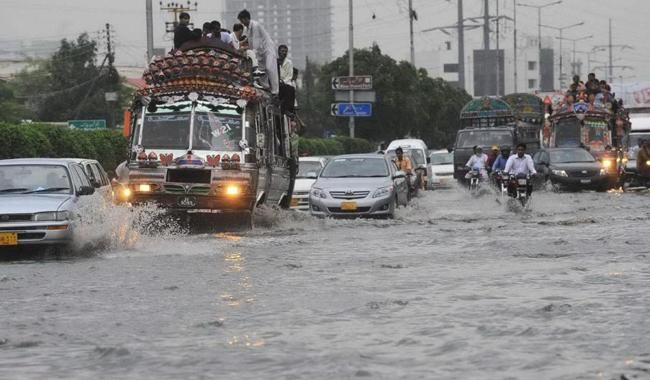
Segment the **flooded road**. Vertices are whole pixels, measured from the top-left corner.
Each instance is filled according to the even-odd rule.
[[[648,194],[596,193],[562,194],[535,192],[531,212],[512,213],[489,196],[473,200],[464,192],[436,191],[415,200],[411,206],[399,210],[396,220],[317,220],[292,212],[263,216],[255,229],[249,232],[189,235],[157,227],[147,236],[121,229],[111,230],[109,247],[86,256],[44,261],[7,261],[0,263],[0,379],[78,378],[235,379],[335,379],[358,378],[397,379],[429,378],[454,379],[625,379],[650,377],[650,240]],[[112,226],[120,225],[121,213],[106,217]]]

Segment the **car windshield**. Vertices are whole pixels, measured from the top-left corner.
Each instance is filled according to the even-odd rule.
[[[595,162],[595,159],[590,153],[583,149],[568,149],[566,150],[560,150],[550,151],[550,157],[551,163],[565,163],[588,162]]]
[[[233,109],[217,113],[209,112],[195,112],[195,118],[193,144],[193,149],[200,150],[225,151],[240,151],[239,143],[242,139],[242,117]]]
[[[309,161],[307,162],[300,162],[299,165],[299,170],[297,176],[297,178],[309,178],[308,174],[311,173],[315,173],[317,177],[321,170],[322,170],[322,166],[320,162],[313,161]]]
[[[388,168],[385,158],[338,158],[329,162],[323,170],[321,177],[326,178],[362,177],[385,177],[389,175]]]
[[[440,153],[433,153],[430,157],[432,166],[433,165],[449,165],[453,164],[453,152],[450,153],[444,152]]]
[[[554,129],[555,135],[555,147],[575,147],[580,145],[581,141],[581,130],[580,125],[578,120],[573,118],[564,119],[557,122]]]
[[[513,136],[510,131],[479,129],[475,130],[462,131],[458,133],[456,147],[461,148],[471,148],[474,146],[479,146],[486,147],[496,145],[498,146],[507,145],[513,146]]]
[[[61,165],[0,165],[0,195],[4,194],[19,193],[49,193],[70,194],[72,190],[70,178],[67,168]]]
[[[425,157],[421,150],[417,149],[403,149],[404,155],[410,159],[414,167],[417,167],[426,163]],[[390,151],[386,152],[386,156],[392,159],[396,158],[395,149]]]
[[[639,149],[638,146],[639,140],[643,139],[644,140],[650,140],[650,133],[632,133],[629,135],[628,146],[628,158],[633,160],[635,159]]]

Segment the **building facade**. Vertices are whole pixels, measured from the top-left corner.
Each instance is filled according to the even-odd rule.
[[[230,29],[239,11],[246,9],[251,13],[252,19],[260,21],[278,45],[283,44],[289,46],[289,56],[295,67],[301,70],[305,68],[306,57],[309,57],[310,62],[327,63],[332,59],[333,50],[332,29],[332,13],[331,0],[224,0],[223,26]]]

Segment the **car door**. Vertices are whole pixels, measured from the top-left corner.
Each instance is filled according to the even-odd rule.
[[[398,169],[395,163],[391,159],[389,162],[390,170],[390,174],[393,179],[393,185],[395,189],[397,196],[398,205],[408,205],[408,186],[405,178],[393,178]]]

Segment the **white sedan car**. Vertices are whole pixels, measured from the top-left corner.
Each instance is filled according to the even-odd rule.
[[[30,245],[66,245],[72,241],[72,220],[80,196],[93,194],[95,190],[80,164],[67,159],[38,159],[18,159],[0,160],[0,247]]]
[[[323,157],[299,157],[299,169],[294,186],[291,204],[291,208],[302,211],[309,211],[309,194],[312,186],[316,181],[321,171],[327,162],[327,159]]]
[[[428,185],[429,189],[446,188],[450,188],[454,180],[453,175],[454,171],[453,164],[453,152],[449,152],[447,149],[434,151],[430,155],[430,163],[428,166]]]

